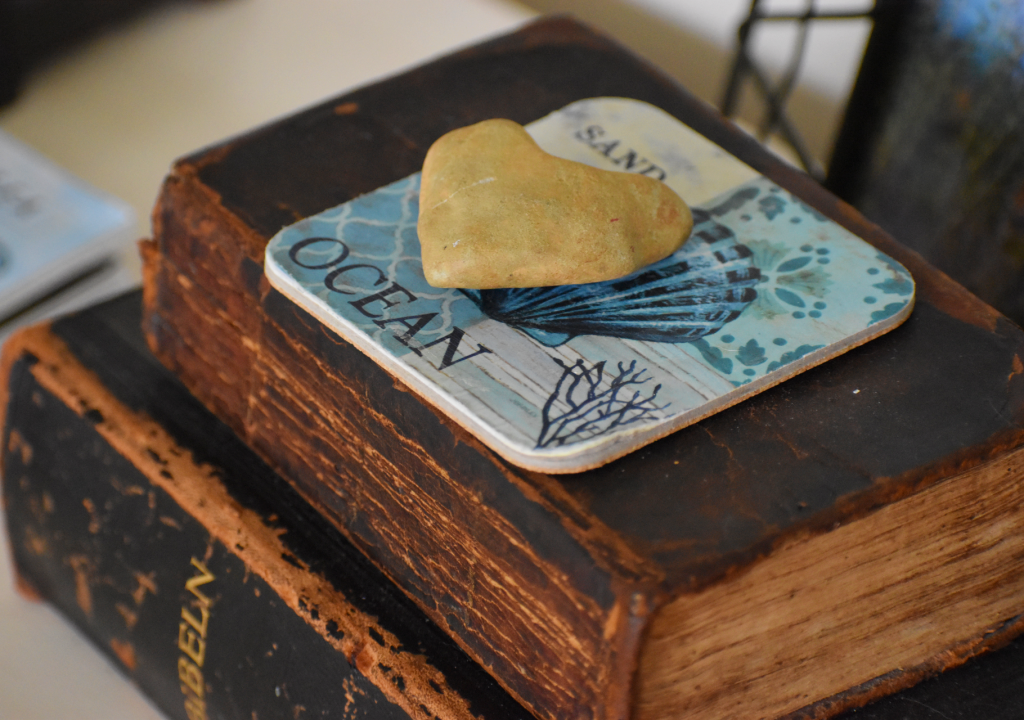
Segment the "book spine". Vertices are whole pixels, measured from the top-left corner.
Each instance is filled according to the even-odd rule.
[[[183,719],[281,717],[462,718],[528,716],[497,685],[409,607],[401,594],[339,540],[307,533],[293,514],[246,494],[243,475],[264,473],[255,457],[218,466],[217,429],[214,420],[185,406],[183,415],[197,418],[196,436],[209,435],[212,447],[188,447],[145,413],[124,403],[45,326],[25,330],[5,346],[1,369],[7,399],[2,451],[3,497],[19,585],[52,602],[171,717]],[[173,405],[178,398],[149,383],[150,403]],[[109,348],[128,368],[143,362],[126,347]]]
[[[211,250],[185,264],[184,247],[220,244],[191,232],[220,224],[216,204],[195,201],[200,194],[191,181],[176,179],[167,182],[160,205],[164,216],[159,243],[144,248],[147,299],[144,326],[151,349],[213,411],[388,574],[421,608],[520,702],[548,720],[564,716],[609,720],[630,716],[632,678],[655,583],[648,564],[595,523],[575,523],[574,500],[537,474],[523,482],[466,432],[436,415],[370,360],[274,291],[251,297],[244,322],[260,321],[257,329],[240,328],[232,311],[241,283],[207,283],[222,255]],[[225,266],[223,277],[240,278],[245,260],[233,255]],[[559,517],[568,507],[570,518],[564,525]]]

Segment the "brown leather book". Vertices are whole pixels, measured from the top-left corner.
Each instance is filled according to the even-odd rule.
[[[0,368],[3,415],[3,508],[19,585],[25,595],[50,601],[171,718],[182,720],[277,718],[367,718],[383,720],[527,720],[531,717],[407,598],[210,413],[147,352],[140,330],[141,296],[136,292],[68,317],[20,331],[4,345]]]
[[[166,181],[155,214],[154,241],[145,245],[145,333],[153,351],[198,396],[515,696],[542,718],[823,717],[912,683],[1019,634],[1024,606],[1021,419],[1024,415],[1024,334],[1015,326],[738,130],[643,61],[569,19],[549,19],[312,108],[179,161]],[[528,123],[583,97],[630,96],[663,109],[912,271],[918,302],[908,322],[890,333],[745,402],[595,470],[560,476],[525,471],[507,463],[349,344],[268,286],[262,266],[266,243],[282,227],[417,172],[429,145],[446,131],[494,116]]]
[[[329,717],[520,720],[530,717],[364,557],[203,407],[145,349],[140,330],[141,297],[137,292],[21,333],[4,348],[2,386],[6,399],[0,462],[4,507],[20,588],[28,598],[45,598],[73,623],[171,718]],[[929,720],[937,716],[1010,720],[1024,711],[1024,637],[1005,648],[843,716],[863,720]]]

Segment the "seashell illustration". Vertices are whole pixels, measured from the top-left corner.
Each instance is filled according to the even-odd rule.
[[[578,335],[598,335],[654,342],[690,342],[715,332],[738,316],[758,296],[754,286],[760,281],[760,272],[753,264],[751,251],[738,241],[730,229],[714,220],[708,211],[694,208],[693,212],[694,230],[689,240],[677,252],[662,260],[623,278],[597,283],[531,288],[515,288],[484,290],[461,289],[487,316],[523,331],[546,346],[557,346]]]

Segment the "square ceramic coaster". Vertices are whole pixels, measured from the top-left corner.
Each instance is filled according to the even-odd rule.
[[[387,369],[509,461],[529,469],[565,474],[599,466],[886,332],[904,320],[913,308],[914,282],[906,269],[664,112],[640,101],[599,97],[575,103],[526,127],[546,152],[602,168],[641,173],[663,180],[692,205],[695,225],[693,235],[677,253],[622,279],[585,285],[487,290],[438,289],[424,281],[416,231],[419,173],[283,229],[267,246],[265,268],[273,286]]]

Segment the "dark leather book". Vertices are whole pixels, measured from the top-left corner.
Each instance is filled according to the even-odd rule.
[[[5,344],[2,359],[5,416],[2,453],[3,500],[19,584],[26,594],[52,602],[128,675],[169,717],[193,720],[272,718],[505,719],[531,717],[330,525],[311,509],[228,429],[200,405],[146,350],[140,329],[141,296],[136,292],[79,314],[20,332]]]
[[[273,123],[177,162],[163,188],[145,258],[145,334],[157,357],[517,698],[542,718],[822,717],[918,681],[1020,633],[1024,580],[1017,570],[1024,548],[1021,420],[1024,416],[1024,333],[803,175],[784,164],[643,61],[569,19],[548,19]],[[357,350],[271,288],[263,274],[264,247],[282,227],[417,172],[431,143],[448,130],[494,116],[531,122],[580,98],[620,95],[645,101],[675,116],[810,206],[905,265],[917,281],[917,305],[908,322],[880,339],[601,468],[561,477],[526,471],[506,462]]]
[[[506,720],[529,717],[345,540],[185,390],[142,346],[138,292],[26,332],[4,348],[3,499],[20,586],[25,595],[53,602],[169,715],[176,718],[322,717],[327,718],[484,718]],[[866,707],[843,714],[843,720],[927,720],[938,718],[1009,720],[1024,713],[1024,638],[1006,647]]]

